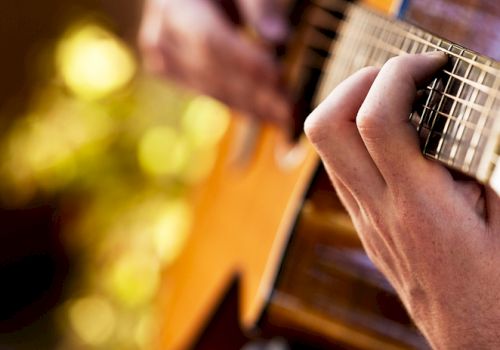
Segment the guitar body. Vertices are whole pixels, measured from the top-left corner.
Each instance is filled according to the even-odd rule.
[[[184,349],[192,346],[211,318],[229,288],[237,280],[239,288],[239,317],[242,330],[305,339],[317,345],[341,344],[347,348],[378,349],[425,348],[426,344],[406,314],[392,288],[373,267],[364,253],[354,230],[312,148],[302,135],[292,144],[284,134],[270,126],[260,126],[248,120],[235,117],[221,145],[215,170],[198,191],[195,198],[195,223],[188,242],[181,255],[165,273],[165,284],[160,297],[162,322],[158,349]],[[500,7],[496,1],[450,1],[417,0],[403,3],[407,18],[434,33],[498,59],[500,55]],[[325,13],[316,9],[312,1],[304,1],[291,12],[291,17],[297,28],[284,59],[289,82],[298,96],[306,96],[301,113],[303,119],[315,103],[312,91],[320,86],[317,70],[327,61],[325,38],[312,37],[305,22],[325,21]],[[390,16],[395,16],[401,4],[372,0],[365,4]],[[332,38],[341,25],[336,8],[327,32]],[[317,4],[340,3],[339,12],[351,5],[342,1],[316,0]],[[313,43],[315,55],[310,55],[311,47],[304,43]]]

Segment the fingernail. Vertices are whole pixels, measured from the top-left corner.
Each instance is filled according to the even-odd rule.
[[[424,55],[430,57],[434,57],[443,59],[447,59],[448,57],[448,56],[445,52],[441,51],[431,51],[433,52],[428,52],[424,53]]]
[[[285,40],[288,34],[288,26],[284,19],[277,17],[264,17],[259,24],[259,29],[262,36],[266,39],[273,42],[281,42]]]

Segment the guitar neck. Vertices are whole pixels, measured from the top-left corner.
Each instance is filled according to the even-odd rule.
[[[500,66],[498,62],[431,34],[407,23],[382,17],[361,6],[351,5],[346,11],[346,16],[339,28],[337,37],[329,50],[330,54],[326,62],[317,97],[317,102],[323,100],[337,84],[348,76],[364,66],[381,66],[391,57],[406,53],[421,53],[438,50],[446,52],[450,58],[448,64],[442,71],[423,91],[423,98],[419,98],[410,119],[417,129],[422,141],[422,150],[427,157],[435,159],[450,167],[475,178],[484,183],[490,182],[495,187],[495,168],[498,157],[500,118],[498,118],[500,107],[499,93],[500,81]],[[339,6],[344,6],[342,1],[325,2],[329,7],[324,7],[325,15],[331,14]],[[323,35],[324,29],[316,25],[318,37]]]

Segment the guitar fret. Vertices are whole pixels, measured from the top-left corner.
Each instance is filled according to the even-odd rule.
[[[309,30],[305,33],[302,42],[308,46],[308,47],[328,51],[331,45],[331,38],[327,35],[319,30],[317,27],[311,26]]]
[[[333,30],[337,28],[341,20],[335,16],[329,11],[323,7],[319,6],[315,6],[308,14],[308,18],[306,18],[306,24],[307,24],[313,27],[321,27],[327,29]]]
[[[374,31],[377,36],[382,36],[384,28],[383,27],[374,25],[370,18],[370,14],[366,13],[365,12],[359,20],[363,21],[364,25],[365,32],[370,32]],[[378,51],[376,49],[373,45],[366,45],[364,41],[365,41],[365,36],[360,36],[363,43],[363,47],[370,47],[369,54],[365,58],[364,66],[368,65],[374,65],[374,61]]]
[[[323,70],[323,66],[325,59],[327,59],[331,56],[326,56],[316,49],[317,48],[312,47],[308,47],[308,49],[304,57],[303,62],[303,66],[308,68],[313,69]]]
[[[382,21],[380,21],[377,17],[375,20],[375,27],[380,29],[379,30],[379,31],[376,35],[376,42],[380,41],[385,43],[384,41],[380,39],[385,31],[387,29],[382,25]],[[379,67],[385,62],[381,60],[381,55],[383,51],[381,50],[376,50],[372,61],[374,65]],[[375,33],[371,34],[370,32],[370,36],[373,37]],[[367,39],[367,37],[364,38]]]
[[[420,115],[417,113],[413,113],[415,112],[410,113],[410,121],[412,122],[415,115],[417,115],[419,119],[416,128],[417,132],[422,139],[424,136],[422,133],[424,127],[428,124],[427,120],[431,118],[427,115],[431,113],[433,113],[428,109],[424,108]],[[431,84],[430,88],[429,93],[424,104],[424,107],[426,106],[430,106],[435,94],[437,90],[437,84],[438,80],[434,79]]]
[[[444,51],[454,58],[472,65],[475,60],[468,59],[462,56],[457,55],[453,50],[455,48],[462,50],[464,49],[447,42],[446,43],[450,45],[449,48],[442,47],[429,41],[423,43],[412,41],[410,43],[404,50],[391,45],[383,40],[377,35],[370,32],[365,33],[365,40],[362,41],[366,44],[370,44],[372,41],[378,45],[379,55],[374,61],[375,65],[380,66],[387,60],[385,59],[380,59],[381,50],[389,51],[394,55],[398,55],[406,53],[410,53],[410,54],[426,52],[430,49],[438,48],[439,51]],[[443,73],[458,80],[462,80],[466,83],[486,93],[488,93],[492,91],[491,87],[470,80],[447,70],[443,70]],[[453,52],[453,56],[449,53]]]
[[[410,46],[412,42],[408,37],[408,36],[401,34],[404,36],[403,45],[401,47],[401,51],[404,52],[409,52],[410,48]]]
[[[360,31],[355,26],[351,26],[351,32],[354,32],[351,43],[353,47],[350,51],[350,56],[348,62],[349,62],[348,71],[350,73],[354,72],[361,68],[362,68],[362,57],[358,53],[358,51],[354,48],[364,47],[361,44],[363,37],[363,32],[367,25],[367,21],[363,18],[356,19],[354,23],[361,23],[362,26]]]
[[[452,131],[451,130],[452,139],[459,140],[458,145],[457,143],[453,145],[450,152],[451,164],[453,165],[457,164],[457,158],[459,147],[463,138],[463,135],[467,125],[469,124],[468,120],[469,120],[470,111],[472,111],[471,105],[468,106],[470,107],[466,107],[466,113],[460,117],[461,113],[456,116],[461,122],[455,124]],[[458,98],[453,100],[452,109],[451,107],[450,114],[453,115],[457,110],[457,106],[459,106]],[[465,86],[464,81],[461,81],[457,94],[457,97],[461,95],[463,91]],[[472,70],[472,65],[468,64],[464,77],[469,77]],[[459,107],[458,112],[460,112],[461,107]]]
[[[357,33],[360,38],[360,34],[353,25],[349,25],[347,29],[347,32],[349,39],[343,46],[347,47],[346,48],[347,53],[345,56],[345,73],[349,75],[352,71],[352,67],[351,69],[353,63],[352,60],[355,54],[355,49],[357,46],[355,45],[357,37]],[[355,20],[355,16],[351,13],[349,14],[353,17],[350,17],[350,22]],[[359,45],[359,42],[356,44]]]
[[[422,148],[425,155],[431,158],[436,158],[452,167],[473,175],[483,172],[491,166],[486,163],[485,156],[479,157],[486,151],[494,152],[493,127],[500,128],[500,124],[493,125],[492,106],[497,106],[499,85],[498,78],[500,65],[496,62],[474,53],[460,46],[434,36],[420,29],[405,23],[385,19],[359,6],[352,5],[346,12],[346,18],[338,33],[331,56],[325,60],[327,68],[323,76],[319,98],[323,98],[342,80],[356,70],[367,65],[381,66],[391,57],[406,53],[420,53],[432,51],[443,51],[449,56],[449,66],[424,89],[425,97],[417,112],[412,113],[409,117],[422,139]]]
[[[393,46],[392,46],[379,38],[380,29],[375,28],[374,32],[369,32],[364,35],[362,39],[362,43],[372,47],[376,54],[380,55],[383,50],[390,53],[393,56],[400,55],[398,54],[408,53]],[[372,64],[380,66],[387,60],[381,60],[379,56],[372,56],[371,61],[372,59]],[[379,46],[373,45],[375,42]],[[341,37],[344,38],[343,34]]]
[[[424,105],[421,108],[432,111],[433,113],[437,114],[442,117],[443,120],[448,119],[459,122],[458,124],[469,130],[475,130],[476,126],[476,124],[472,122],[468,122],[464,121],[457,117],[428,106]],[[430,125],[425,124],[421,127],[430,129]],[[483,135],[485,136],[489,135],[488,131],[483,130]]]
[[[496,176],[490,180],[490,179],[493,175],[493,171],[499,171],[495,169],[496,163],[493,162],[497,158],[500,151],[499,146],[500,148],[500,117],[498,111],[500,111],[500,100],[498,99],[499,91],[498,89],[492,100],[492,106],[491,110],[497,113],[492,119],[491,133],[489,133],[489,137],[484,143],[483,155],[478,163],[476,175],[478,179],[485,182],[490,181],[490,184],[498,191],[498,179]],[[497,76],[492,86],[495,86],[500,89],[500,78]]]
[[[461,80],[475,88],[483,92],[488,93],[493,92],[496,90],[491,87],[482,84],[478,82],[470,81],[460,76],[446,70],[443,70],[444,73],[447,74],[456,79]],[[487,73],[486,71],[483,72]]]
[[[472,108],[472,104],[466,104],[465,107],[465,111],[462,118],[468,121],[472,119],[472,122],[475,126],[472,131],[468,130],[460,130],[460,132],[456,137],[464,138],[468,140],[468,147],[478,148],[471,143],[472,134],[478,130],[476,130],[478,118],[479,114],[480,115],[486,111],[484,108],[480,111],[475,110]],[[462,152],[463,166],[462,164],[463,171],[467,171],[471,166],[473,158],[471,158],[469,163],[467,160],[467,147],[463,148]],[[481,97],[481,91],[469,86],[469,88],[472,92],[468,99],[474,103]],[[483,83],[486,76],[486,72],[482,70],[478,77],[478,82]],[[486,132],[483,129],[480,134],[482,138]],[[487,136],[483,138],[487,138]]]
[[[373,65],[374,60],[374,56],[376,53],[376,47],[373,45],[363,45],[363,47],[367,47],[368,48],[367,52],[363,66]],[[365,15],[364,22],[365,23],[364,28],[366,28],[365,32],[372,32],[376,34],[374,35],[378,35],[380,28],[376,26],[374,26],[372,22],[368,20],[369,15]],[[364,37],[363,40],[364,42]]]
[[[433,137],[439,136],[437,137],[441,138],[445,137],[448,135],[443,132],[444,131],[434,130],[432,134]],[[438,155],[434,153],[430,153],[432,154],[425,154],[428,156],[442,161],[442,159],[438,157]],[[424,126],[421,128],[426,129],[427,129],[428,132],[430,132],[430,127],[428,126]],[[485,136],[487,136],[486,134]],[[470,147],[472,147],[471,145]]]
[[[418,123],[417,129],[417,133],[421,136],[422,136],[421,131],[422,133],[422,127],[427,125],[428,124],[426,121],[431,118],[427,116],[430,113],[432,113],[432,109],[429,107],[434,97],[436,90],[438,80],[436,79],[435,78],[431,84],[431,87],[429,95],[427,97],[426,102],[424,105],[424,109],[421,114]],[[410,113],[410,117],[411,119],[414,114],[415,113]]]
[[[363,45],[363,47],[367,47],[367,53],[365,56],[364,66],[372,65],[373,58],[372,57],[375,51],[376,51],[376,47],[373,45]],[[368,28],[367,32],[376,31],[378,30],[378,28],[365,24],[365,27],[369,27],[369,30]],[[368,23],[368,21],[365,21],[365,23]]]
[[[486,62],[491,61],[484,58],[485,62],[474,61],[463,57],[462,58],[455,53],[451,49],[447,49],[438,46],[430,42],[429,45],[430,47],[440,51],[444,51],[446,53],[450,56],[460,59],[472,64],[477,67],[484,70],[489,73],[496,74],[498,73],[498,68],[487,65]],[[426,33],[419,29],[402,22],[396,22],[394,26],[394,30],[402,31],[403,35],[407,35],[411,40],[420,43],[425,43],[425,39],[421,37]],[[449,43],[454,47],[458,47],[458,45]]]
[[[430,49],[429,43],[432,37],[430,34],[426,34],[426,37],[427,43],[424,44],[420,53],[424,53],[430,51],[429,49]]]
[[[437,121],[441,122],[443,119],[438,118],[439,114],[434,112],[431,116],[432,120],[430,124],[430,130],[429,135],[426,140],[423,149],[424,154],[434,154],[435,158],[442,159],[441,154],[443,138],[438,139],[438,144],[434,146],[434,137],[433,133],[437,130],[442,131],[444,135],[446,131],[451,120],[448,118],[444,119],[445,122],[442,130],[440,125]],[[452,80],[447,78],[443,92],[447,93],[452,85]],[[442,109],[444,99],[442,94],[436,108],[433,108],[437,111],[441,111]],[[453,70],[456,70],[458,61],[453,64]],[[448,42],[444,44],[449,45]],[[434,80],[438,80],[437,78]],[[440,127],[438,130],[438,126]]]
[[[453,85],[453,78],[449,77],[446,82],[446,84],[440,99],[437,109],[438,111],[442,111],[444,100],[445,102],[444,94],[448,93],[451,89]],[[443,149],[443,145],[446,139],[446,137],[440,139],[437,148],[437,153],[438,159],[448,162],[450,157],[449,155],[445,157],[442,153]],[[444,125],[443,134],[446,135],[449,127],[452,122],[453,122],[451,118],[447,118]],[[460,64],[460,60],[456,60],[453,64],[452,72],[457,72]],[[436,114],[432,125],[434,127],[437,118],[437,114]],[[449,49],[451,51],[451,44]],[[424,150],[426,149],[424,146]]]
[[[472,100],[468,100],[458,97],[454,95],[442,92],[443,95],[447,98],[457,103],[457,105],[467,105],[468,108],[470,108],[475,111],[481,113],[485,111],[485,107]],[[471,87],[464,84],[460,86],[462,86],[463,87],[462,92],[464,91],[466,87]],[[469,64],[468,68],[469,67],[473,68]],[[469,70],[472,71],[472,69]]]
[[[465,165],[467,170],[468,170],[476,154],[476,150],[478,145],[480,141],[481,136],[486,126],[487,122],[492,120],[487,113],[483,112],[480,115],[478,124],[471,141],[472,148],[468,150],[466,154]],[[496,99],[496,95],[489,95],[487,100],[485,104],[485,110],[490,110],[494,103]],[[496,78],[495,81],[498,90],[498,78]]]
[[[385,21],[383,25],[384,26],[385,34],[385,41],[391,45],[391,46],[395,46],[390,39],[394,32],[391,28],[391,24],[392,23]],[[383,60],[382,64],[387,61],[387,60],[393,56],[390,52],[386,51],[384,51]]]

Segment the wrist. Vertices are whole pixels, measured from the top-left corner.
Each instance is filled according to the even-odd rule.
[[[435,303],[424,306],[418,306],[418,312],[412,313],[412,317],[415,323],[426,338],[433,349],[500,349],[500,313],[495,310],[489,310],[485,312],[479,309],[472,310],[459,304],[449,305],[449,303],[439,304]]]

